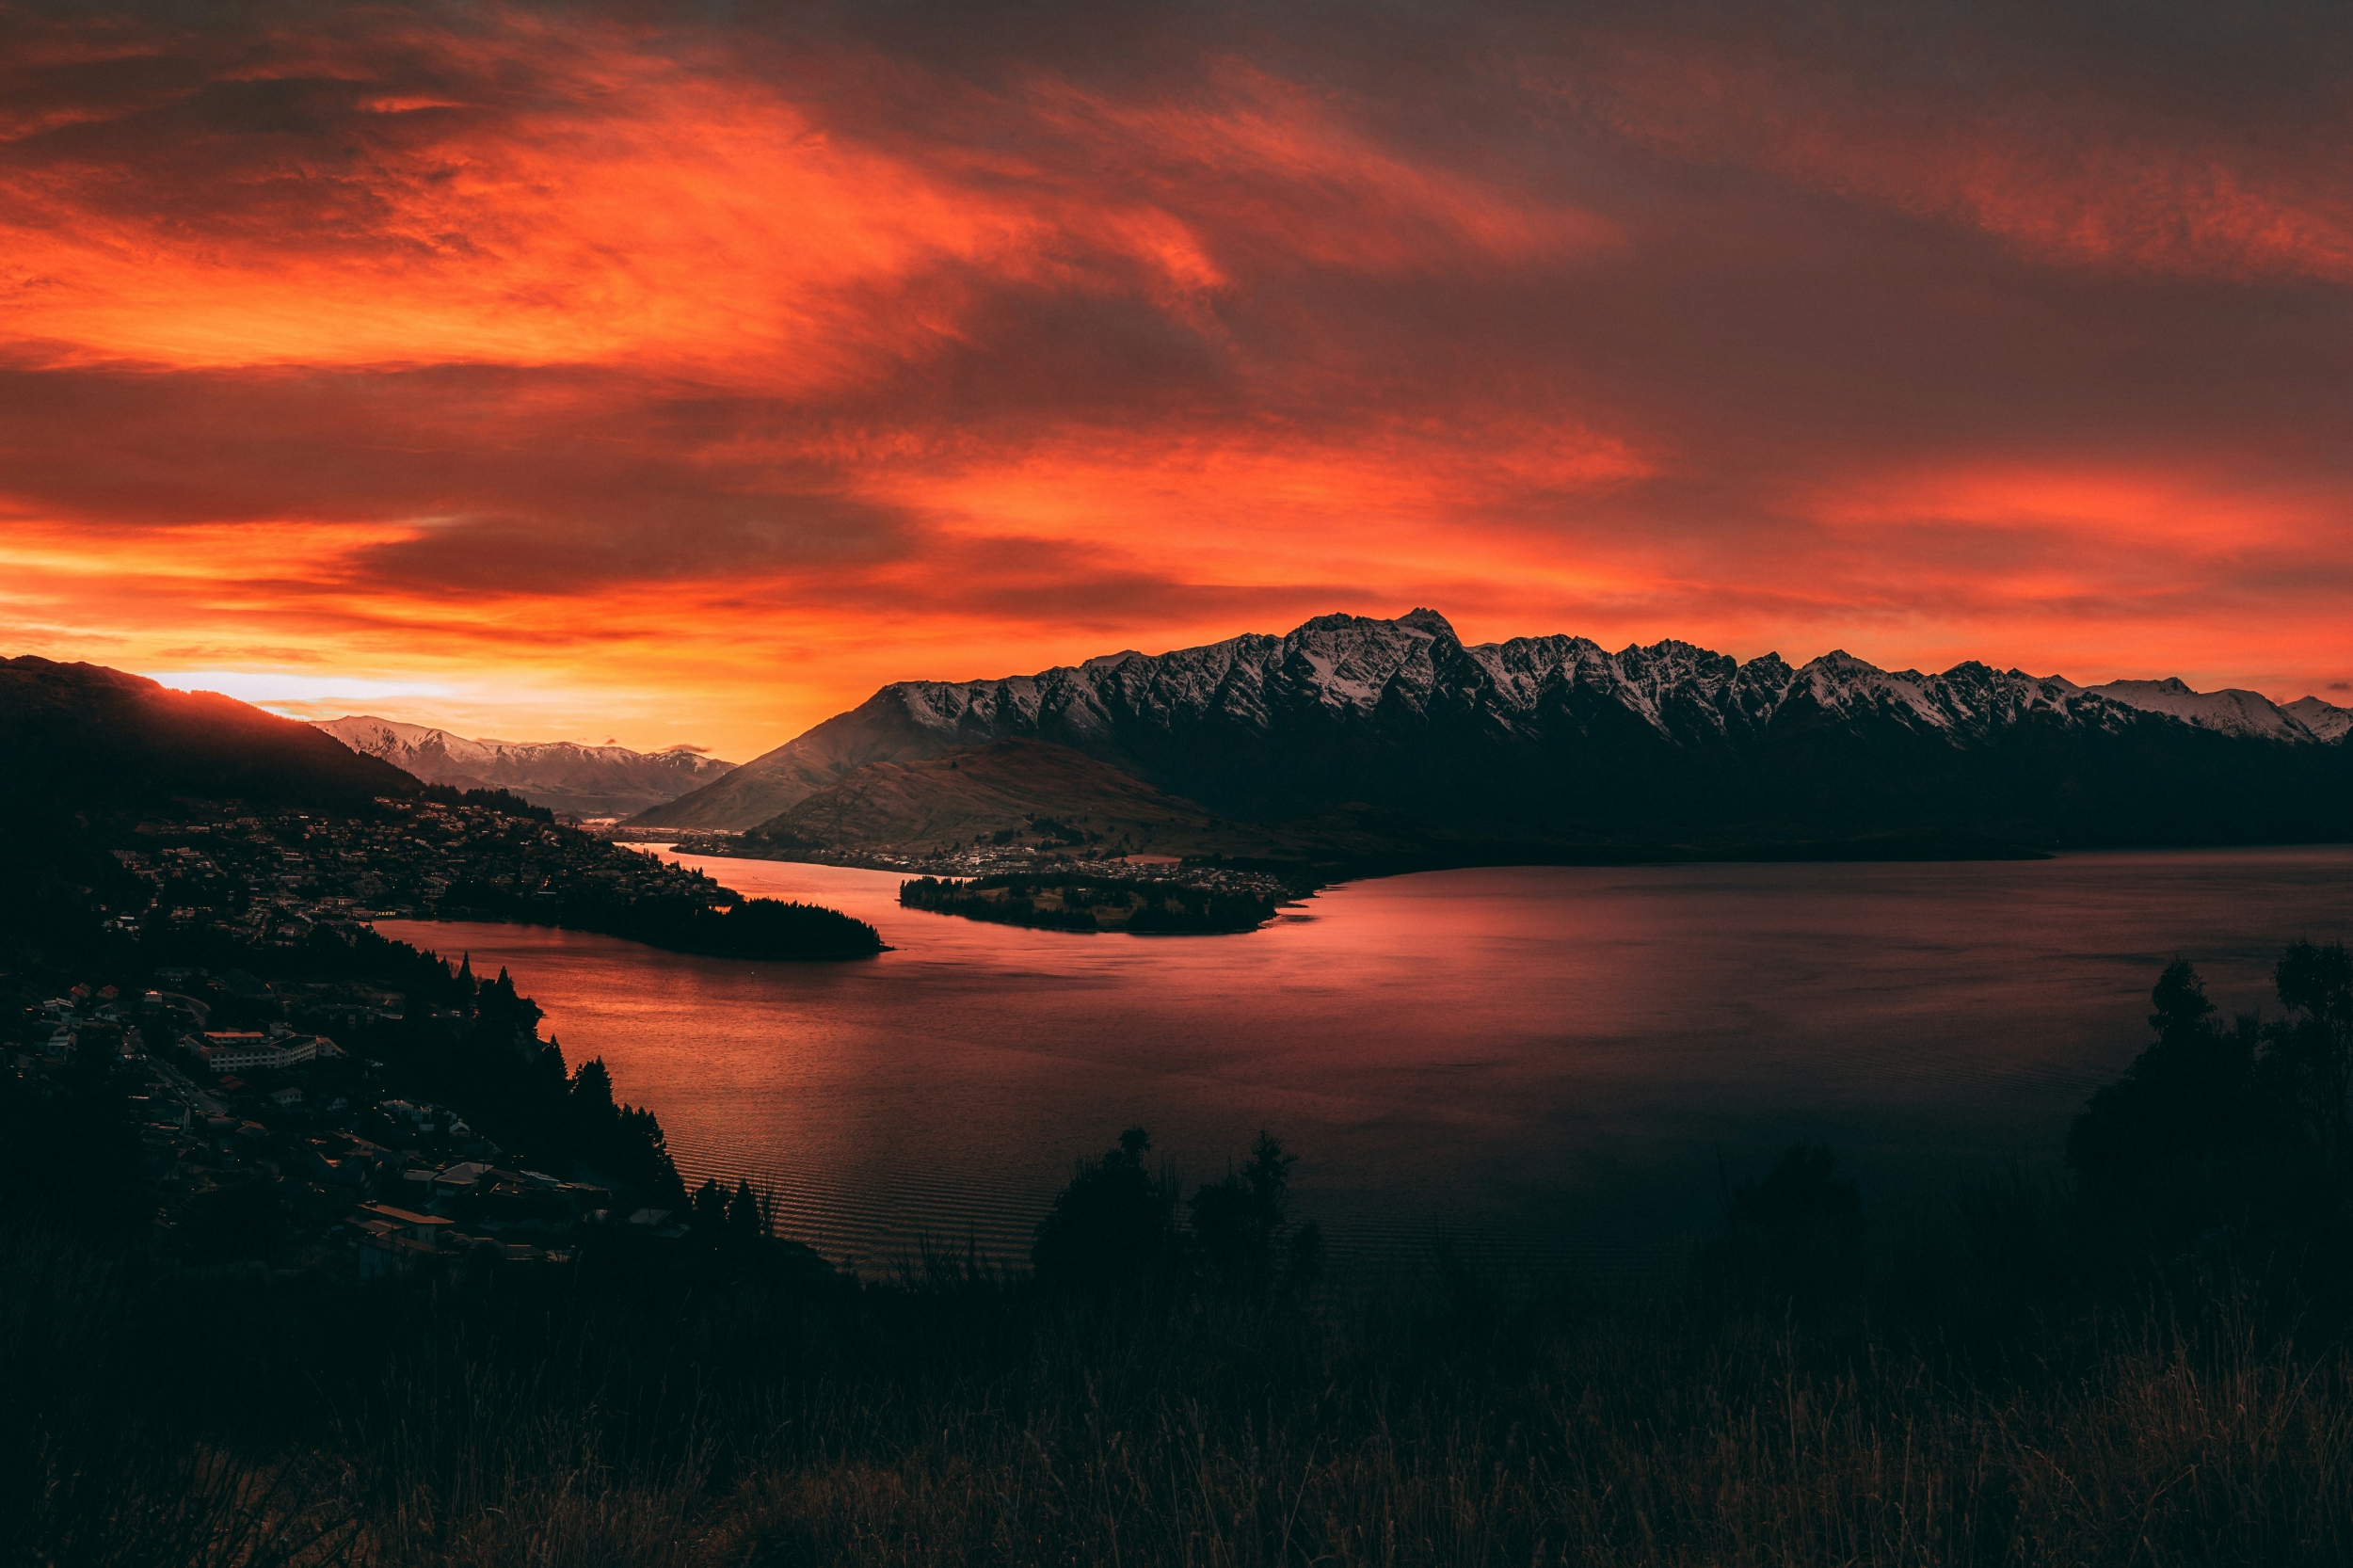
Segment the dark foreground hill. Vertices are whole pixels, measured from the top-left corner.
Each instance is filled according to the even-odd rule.
[[[1340,615],[1319,617],[1280,637],[1255,634],[1158,656],[1128,652],[1024,677],[969,682],[902,681],[710,785],[635,819],[645,825],[744,829],[770,821],[874,764],[913,765],[962,747],[1017,738],[1063,745],[1226,821],[1273,823],[1359,802],[1472,839],[1626,847],[1702,844],[1724,853],[1883,838],[2050,847],[2341,840],[2353,835],[2353,751],[2344,710],[2312,698],[2282,708],[2250,692],[2198,694],[2179,682],[2116,682],[2098,688],[1969,663],[1938,675],[1884,671],[1840,652],[1795,667],[1772,654],[1745,663],[1675,641],[1609,653],[1588,639],[1556,636],[1465,646],[1443,617],[1426,609],[1391,621]]]
[[[176,939],[204,933],[245,939],[277,930],[282,942],[350,926],[360,904],[420,916],[515,920],[600,932],[684,952],[761,959],[855,957],[883,951],[874,929],[829,909],[743,898],[699,875],[596,840],[509,792],[430,786],[320,731],[217,695],[182,693],[114,669],[25,657],[0,662],[0,857],[11,896],[0,903],[0,959],[18,942],[69,952],[117,938]]]
[[[419,792],[420,780],[377,759],[359,755],[308,725],[280,718],[220,695],[174,691],[151,680],[97,665],[24,656],[0,661],[0,806],[12,813],[159,808],[176,798],[213,800],[234,798],[257,805],[352,807],[380,795],[408,796]]]
[[[151,680],[100,666],[24,656],[0,660],[0,856],[12,895],[0,905],[0,936],[45,941],[78,930],[132,891],[112,852],[128,848],[140,819],[205,811],[232,800],[261,809],[364,811],[377,796],[410,798],[423,790],[418,780],[375,759],[360,757],[310,728],[217,695],[172,691]]]

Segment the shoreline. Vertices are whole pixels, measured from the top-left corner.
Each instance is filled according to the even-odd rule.
[[[952,855],[748,842],[743,833],[619,828],[599,833],[612,842],[704,858],[762,860],[956,878],[1006,874],[1180,876],[1189,872],[1223,871],[1260,876],[1310,889],[1356,880],[1430,871],[1535,866],[1625,866],[1690,864],[1938,863],[2033,861],[2092,849],[2142,850],[2295,847],[2284,843],[2171,845],[2031,846],[1972,834],[1913,833],[1866,836],[1849,840],[1718,844],[1579,844],[1536,840],[1481,840],[1436,850],[1322,858],[1255,857],[1216,855],[1088,856],[1059,854],[967,852]]]

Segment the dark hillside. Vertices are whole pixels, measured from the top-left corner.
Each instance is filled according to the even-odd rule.
[[[873,762],[861,767],[755,828],[751,836],[783,844],[803,843],[939,852],[956,844],[1021,840],[1060,844],[1160,848],[1164,853],[1187,853],[1214,827],[1211,814],[1189,800],[1169,794],[1075,749],[1044,742],[1012,738],[918,760]]]
[[[114,669],[25,657],[0,662],[0,857],[12,897],[0,901],[0,960],[21,943],[33,950],[77,952],[98,942],[101,924],[117,933],[185,921],[213,928],[297,918],[296,941],[318,920],[340,929],[359,903],[435,917],[511,920],[603,932],[680,951],[766,959],[864,955],[883,949],[872,928],[825,909],[740,899],[708,881],[556,824],[550,812],[508,792],[431,786],[319,730],[215,694],[184,694]],[[189,856],[166,866],[152,857],[168,847]]]
[[[167,806],[176,797],[244,800],[257,805],[355,807],[377,795],[410,795],[422,789],[417,779],[381,760],[359,755],[312,728],[216,694],[174,692],[148,679],[88,664],[62,664],[24,655],[0,661],[0,808],[13,814],[145,810]]]
[[[143,893],[113,857],[139,818],[179,814],[183,802],[239,802],[260,808],[362,809],[376,796],[414,796],[424,786],[395,767],[354,753],[317,730],[216,694],[182,693],[144,678],[97,665],[24,656],[0,660],[0,856],[14,895],[0,904],[0,936],[40,943],[72,940],[91,930],[101,909],[119,909]]]

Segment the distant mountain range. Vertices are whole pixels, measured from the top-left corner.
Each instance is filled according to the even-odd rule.
[[[1589,845],[1765,846],[1895,834],[1969,834],[2027,846],[2269,841],[2353,838],[2353,712],[2312,696],[2281,707],[2252,692],[2197,693],[2176,680],[2089,686],[1967,662],[1941,674],[1884,671],[1840,651],[1795,667],[1772,654],[1745,663],[1674,640],[1610,653],[1585,637],[1547,636],[1470,646],[1433,610],[1388,620],[1325,615],[1283,636],[1254,634],[1157,656],[1127,651],[1026,677],[964,682],[902,681],[718,779],[632,819],[641,825],[747,830],[785,816],[784,831],[800,804],[855,778],[869,794],[885,776],[860,770],[920,763],[959,748],[1017,738],[1064,747],[1221,819],[1266,824],[1361,802],[1452,834]]]
[[[1395,620],[1323,616],[1281,637],[1252,635],[1154,657],[1129,652],[1005,680],[898,683],[741,768],[686,751],[466,741],[440,730],[360,716],[312,727],[96,665],[0,659],[0,802],[25,824],[141,810],[176,797],[334,807],[435,784],[508,790],[544,806],[657,827],[756,830],[772,847],[924,852],[1011,835],[1024,844],[1395,865],[1508,857],[1857,853],[2353,840],[2353,711],[2312,697],[2281,706],[2252,692],[2198,693],[2177,680],[2093,686],[1968,663],[1938,675],[1883,671],[1839,652],[1793,667],[1773,655],[1743,663],[1674,641],[1609,654],[1587,639],[1555,636],[1465,647],[1441,616],[1418,610]]]
[[[728,774],[736,766],[681,746],[648,754],[616,745],[587,745],[569,742],[524,743],[463,739],[444,730],[367,716],[348,716],[329,721],[314,721],[314,727],[358,753],[385,760],[424,781],[464,789],[505,789],[538,806],[584,816],[624,816],[673,799]]]

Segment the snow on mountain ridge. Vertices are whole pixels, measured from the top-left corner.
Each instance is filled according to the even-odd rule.
[[[390,760],[399,754],[437,751],[456,760],[488,766],[507,759],[531,759],[552,754],[576,754],[584,758],[619,761],[667,757],[704,758],[698,749],[681,744],[648,754],[616,744],[600,745],[568,741],[534,743],[510,742],[489,738],[469,739],[434,728],[354,714],[332,721],[312,721],[313,726],[334,736],[353,749]]]
[[[2312,695],[2284,705],[2283,711],[2293,715],[2318,740],[2325,742],[2342,742],[2353,728],[2353,709],[2331,704]]]
[[[2164,713],[2199,727],[2233,734],[2296,742],[2313,742],[2323,738],[2298,716],[2255,692],[2233,688],[2211,693],[2198,693],[2176,676],[2156,680],[2118,680],[2089,689],[2142,711]]]
[[[1593,759],[1593,765],[1658,767],[1678,754],[1696,766],[1739,768],[1785,737],[1827,729],[1884,736],[1905,731],[1963,749],[1982,745],[2029,721],[2113,734],[2152,721],[2146,700],[1970,661],[1938,674],[1883,670],[1840,648],[1796,667],[1773,653],[1744,662],[1674,638],[1609,652],[1588,637],[1553,634],[1465,646],[1437,613],[1419,609],[1393,621],[1343,614],[1314,616],[1282,636],[1256,632],[1151,656],[1131,650],[1024,675],[980,680],[896,682],[716,783],[638,819],[648,825],[750,827],[871,761],[917,760],[953,747],[1019,736],[1067,744],[1193,799],[1271,812],[1289,801],[1367,798],[1371,777],[1435,779],[1478,755],[1513,768],[1528,758]],[[2273,738],[2300,744],[2322,738],[2323,729],[2283,715]],[[2215,729],[2216,716],[2196,704],[2163,718]]]
[[[1129,650],[1030,675],[965,681],[909,680],[892,684],[918,727],[968,738],[1053,724],[1084,733],[1108,733],[1115,712],[1143,718],[1219,713],[1262,724],[1271,720],[1270,697],[1296,697],[1333,714],[1370,715],[1387,702],[1417,714],[1450,696],[1440,671],[1451,653],[1480,676],[1484,696],[1506,722],[1533,713],[1562,689],[1604,694],[1665,737],[1678,739],[1677,717],[1720,732],[1769,723],[1801,691],[1824,713],[1882,716],[1945,732],[1968,732],[2037,710],[2090,721],[2104,701],[2225,732],[2298,742],[2337,739],[2353,728],[2353,715],[2311,697],[2314,725],[2250,692],[2195,693],[2181,681],[2118,681],[2092,687],[1969,661],[1939,674],[1884,670],[1839,648],[1793,668],[1774,653],[1745,662],[1674,638],[1609,652],[1589,638],[1559,634],[1464,646],[1438,613],[1419,610],[1392,621],[1338,613],[1311,618],[1283,637],[1254,633],[1154,656]]]
[[[457,787],[507,789],[536,804],[588,814],[624,814],[676,798],[732,771],[733,764],[680,746],[650,754],[617,745],[592,745],[571,742],[522,743],[464,738],[438,728],[360,714],[312,724],[355,751],[383,760],[427,782]]]

